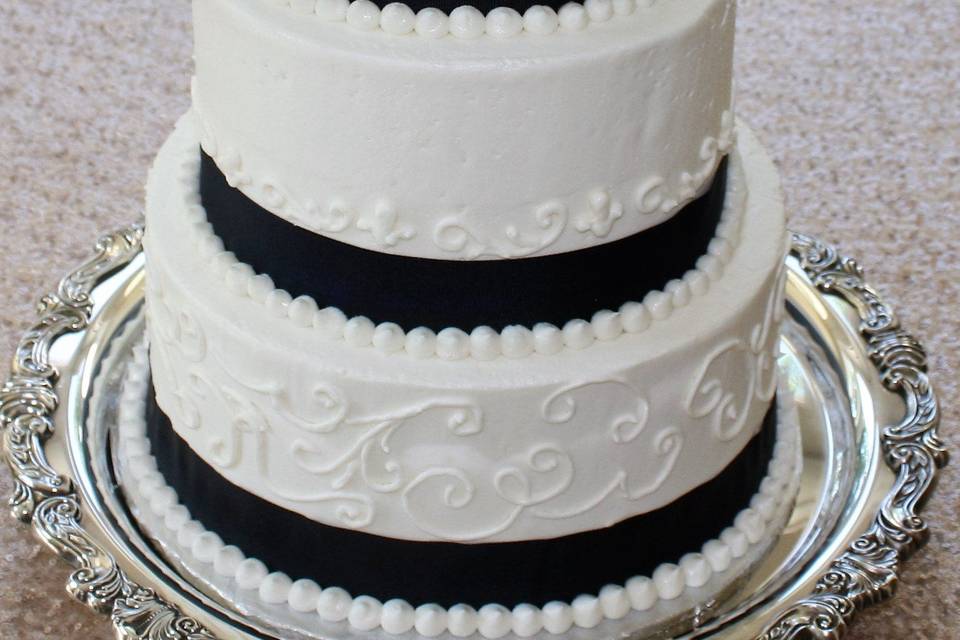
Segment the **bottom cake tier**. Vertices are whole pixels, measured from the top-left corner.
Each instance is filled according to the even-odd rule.
[[[235,209],[210,196],[208,181],[230,190],[229,176],[208,176],[198,150],[196,124],[187,115],[160,152],[146,189],[145,297],[152,380],[158,405],[178,436],[223,479],[273,505],[345,533],[336,539],[392,539],[485,549],[484,559],[455,591],[414,579],[422,565],[376,546],[384,575],[372,580],[346,559],[325,580],[359,593],[411,591],[427,602],[540,602],[571,598],[624,577],[597,574],[589,585],[561,586],[573,576],[566,559],[550,569],[553,593],[544,593],[538,580],[517,570],[495,583],[481,576],[501,543],[533,541],[602,530],[662,508],[721,474],[757,434],[776,392],[775,366],[779,324],[783,314],[785,228],[776,172],[753,135],[742,126],[718,183],[715,215],[685,220],[662,254],[688,253],[673,272],[661,274],[657,255],[627,253],[599,278],[636,284],[623,304],[600,310],[590,287],[569,291],[590,310],[582,317],[504,326],[402,326],[385,317],[354,315],[290,282],[281,287],[273,278],[290,267],[311,282],[341,282],[339,274],[309,263],[318,253],[294,249],[283,237],[264,232],[276,217],[264,211],[249,221],[270,264],[259,264],[218,221],[234,219]],[[549,269],[535,257],[491,262],[504,270],[484,300],[511,289],[513,269]],[[443,290],[408,290],[410,308],[431,309],[451,304]],[[350,282],[349,294],[390,292],[381,269],[360,269],[369,282]],[[626,536],[617,552],[631,558],[642,552],[638,536]],[[350,264],[356,249],[337,244],[337,263]],[[691,248],[686,223],[696,226],[703,246]],[[388,271],[438,267],[405,260]],[[527,567],[527,553],[508,559],[507,567]],[[748,481],[759,482],[763,468],[749,465]],[[443,261],[442,269],[463,269],[469,261]],[[578,264],[589,257],[573,251],[561,259]],[[597,558],[596,545],[582,555]]]
[[[146,345],[139,346],[130,364],[120,403],[118,450],[123,491],[146,533],[169,550],[173,545],[184,551],[177,558],[195,575],[210,572],[233,583],[239,605],[244,601],[301,614],[315,612],[318,624],[342,625],[347,629],[464,637],[476,634],[489,638],[565,632],[573,628],[595,628],[606,620],[656,615],[664,603],[687,602],[691,610],[716,599],[751,568],[779,536],[789,518],[799,486],[800,451],[797,415],[787,392],[780,391],[760,430],[738,457],[714,479],[660,509],[601,530],[556,538],[491,544],[419,543],[330,528],[266,502],[223,479],[180,439],[156,404],[150,377]],[[463,594],[465,585],[499,579],[512,575],[518,589],[500,584],[502,599],[441,602],[420,597],[447,582]],[[330,562],[381,578],[373,588],[359,591],[347,584],[325,584],[323,577]],[[553,598],[535,602],[516,600],[530,585]],[[399,556],[418,565],[402,574],[391,566]],[[603,585],[591,592],[576,591],[577,584]]]

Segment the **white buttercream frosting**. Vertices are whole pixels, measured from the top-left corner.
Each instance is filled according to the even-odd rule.
[[[415,15],[402,5],[356,0],[348,5],[318,0],[313,11],[348,22],[355,30],[251,0],[206,0],[194,3],[196,43],[194,106],[201,123],[201,143],[231,184],[265,208],[306,229],[376,251],[443,259],[495,259],[559,253],[623,238],[663,222],[707,187],[722,154],[731,147],[733,122],[731,92],[734,0],[667,0],[634,10],[633,0],[593,0],[555,10],[535,5],[522,14],[502,7],[484,15],[467,4],[447,14],[426,8]],[[374,38],[356,31],[379,28],[391,32]],[[586,22],[605,22],[600,28],[584,28]]]
[[[236,287],[246,278],[248,295],[239,295],[223,282],[235,261],[223,253],[214,262],[185,239],[201,210],[184,206],[192,187],[180,179],[182,152],[196,141],[189,120],[184,120],[162,152],[147,187],[147,301],[157,401],[192,448],[231,482],[272,502],[320,522],[405,539],[477,542],[549,537],[599,528],[667,504],[721,471],[752,437],[775,391],[774,364],[783,293],[785,230],[775,171],[749,132],[741,135],[731,165],[738,168],[745,195],[740,201],[744,235],[735,251],[717,244],[718,255],[704,257],[699,281],[679,281],[642,303],[627,305],[616,320],[609,312],[556,327],[540,325],[497,333],[412,330],[402,340],[399,332],[277,293],[246,269],[231,281]],[[446,360],[463,356],[467,348],[483,355],[469,363]]]
[[[708,250],[682,278],[668,283],[662,291],[652,291],[641,301],[627,301],[617,310],[599,310],[589,319],[572,319],[561,328],[545,323],[539,324],[541,336],[552,330],[557,336],[556,346],[549,338],[539,349],[533,328],[511,326],[498,333],[485,326],[473,327],[470,334],[455,328],[442,329],[434,338],[431,329],[419,328],[418,332],[431,334],[431,339],[424,341],[414,340],[410,353],[419,357],[435,357],[446,360],[513,358],[526,357],[535,352],[543,354],[555,353],[561,349],[582,349],[597,341],[617,340],[623,333],[639,333],[650,325],[641,318],[648,317],[663,321],[668,320],[673,310],[688,305],[693,296],[706,294],[711,282],[731,259],[740,239],[743,207],[746,194],[739,166],[735,158],[729,174],[725,211]],[[288,292],[276,290],[268,274],[259,274],[249,265],[238,261],[233,253],[227,251],[208,223],[203,208],[195,204],[199,194],[199,166],[194,145],[185,145],[183,151],[181,179],[184,187],[184,203],[170,215],[186,215],[189,223],[183,241],[193,244],[230,291],[264,305],[279,317],[287,316],[298,327],[317,326],[328,337],[358,347],[371,346],[385,353],[396,353],[406,348],[407,336],[396,324],[388,322],[376,325],[364,317],[343,318],[342,327],[339,323],[342,312],[333,308],[320,309],[310,296],[300,296],[294,299]],[[338,326],[332,331],[328,319],[332,313],[338,320]],[[624,320],[629,313],[634,321]]]
[[[510,609],[493,602],[476,609],[460,603],[447,609],[431,603],[415,606],[397,597],[384,602],[365,595],[352,595],[337,586],[323,588],[309,578],[293,581],[283,573],[271,572],[261,561],[245,557],[238,548],[224,545],[216,534],[205,530],[195,519],[163,519],[166,530],[160,536],[181,539],[183,530],[190,530],[195,543],[186,547],[194,562],[213,566],[218,574],[234,578],[241,591],[254,592],[264,604],[284,605],[299,613],[314,611],[326,622],[344,622],[360,632],[380,629],[392,635],[414,631],[429,638],[448,632],[457,637],[479,635],[493,640],[511,633],[524,638],[544,631],[560,635],[573,627],[591,629],[605,621],[652,610],[658,602],[677,599],[689,588],[705,588],[715,576],[727,570],[736,559],[743,558],[755,546],[767,544],[781,532],[799,487],[800,444],[797,414],[786,390],[780,391],[778,438],[768,472],[758,493],[719,538],[705,542],[700,551],[687,554],[674,563],[663,563],[649,576],[635,576],[622,585],[608,584],[596,594],[582,594],[570,602],[551,602],[541,607],[524,603]],[[147,349],[142,345],[136,348],[124,382],[119,413],[119,431],[122,484],[135,509],[147,504],[153,512],[154,496],[171,492],[157,468],[144,432],[143,399],[148,390]],[[175,500],[155,515],[186,510]]]

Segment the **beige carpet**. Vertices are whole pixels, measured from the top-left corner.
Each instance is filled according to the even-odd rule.
[[[923,339],[932,355],[931,367],[942,398],[945,436],[958,456],[960,292],[960,8],[956,0],[742,0],[738,56],[739,114],[757,129],[782,170],[792,228],[821,234],[862,258],[872,279],[901,312],[906,325]],[[141,207],[143,180],[152,157],[179,114],[187,108],[190,67],[190,30],[188,2],[141,0],[0,0],[0,356],[5,364],[16,339],[31,317],[34,298],[87,253],[98,233],[134,219]],[[926,513],[934,531],[930,544],[906,565],[898,598],[862,616],[850,635],[853,639],[960,638],[960,457],[947,471]],[[84,640],[113,637],[105,622],[66,597],[62,588],[68,570],[21,528],[5,517],[0,523],[0,638]],[[0,495],[11,492],[6,472],[0,473]]]

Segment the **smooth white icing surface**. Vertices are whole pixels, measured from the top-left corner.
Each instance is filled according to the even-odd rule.
[[[675,309],[688,305],[692,297],[705,294],[712,282],[719,279],[739,243],[746,192],[737,158],[732,158],[724,213],[706,252],[682,278],[670,281],[662,290],[649,291],[642,300],[624,302],[617,310],[599,310],[588,319],[575,318],[558,327],[548,323],[539,323],[531,327],[512,325],[499,332],[485,326],[466,328],[470,332],[451,327],[437,332],[421,327],[407,333],[391,321],[375,325],[365,317],[348,317],[335,307],[322,308],[309,296],[292,297],[291,293],[276,288],[269,274],[256,272],[253,267],[236,259],[233,253],[227,251],[209,223],[203,207],[196,205],[199,167],[195,141],[184,134],[181,141],[181,179],[186,186],[182,203],[171,211],[188,218],[181,241],[194,248],[230,292],[249,298],[280,317],[287,316],[296,327],[315,327],[323,336],[356,347],[372,347],[386,354],[403,351],[417,358],[439,358],[444,360],[514,358],[526,357],[534,353],[549,355],[564,349],[583,349],[598,341],[612,341],[625,333],[639,333],[646,330],[653,320],[666,321]],[[181,126],[191,128],[188,120]]]
[[[703,588],[756,547],[764,547],[777,537],[784,526],[798,491],[801,454],[797,413],[786,389],[781,389],[777,441],[769,468],[759,491],[718,538],[705,542],[700,551],[686,554],[675,563],[660,564],[649,576],[634,576],[623,585],[607,585],[597,594],[582,594],[569,603],[553,601],[541,607],[524,603],[510,609],[492,602],[477,609],[461,603],[448,609],[429,603],[416,606],[396,597],[384,603],[366,595],[353,596],[335,585],[323,588],[311,579],[293,580],[281,572],[272,572],[259,560],[246,558],[239,548],[225,544],[215,533],[207,531],[178,502],[175,493],[165,482],[150,449],[144,426],[144,398],[148,390],[147,349],[142,345],[136,348],[126,376],[119,411],[120,458],[124,476],[121,484],[135,509],[146,509],[163,522],[166,532],[154,534],[179,540],[187,530],[187,551],[194,562],[211,565],[219,576],[234,579],[241,590],[253,592],[266,604],[286,604],[296,612],[315,611],[324,622],[344,622],[359,630],[368,631],[379,628],[393,635],[414,631],[423,636],[434,637],[448,631],[459,638],[478,634],[486,638],[499,638],[511,633],[524,638],[543,632],[561,634],[573,627],[594,628],[605,620],[618,620],[634,612],[642,613],[652,610],[659,601],[678,599],[688,588]]]
[[[575,34],[505,38],[437,39],[368,34],[252,0],[205,0],[194,3],[196,73],[193,103],[202,123],[202,143],[231,183],[263,207],[303,227],[357,246],[393,253],[445,259],[489,259],[558,253],[618,239],[662,222],[706,188],[722,153],[732,145],[731,74],[735,0],[665,1]],[[462,7],[447,16],[428,14],[424,31],[448,29],[466,36],[482,31],[484,15]],[[569,11],[560,17],[530,11],[522,20],[543,27],[576,21]],[[350,4],[345,20],[360,27],[374,23],[369,4]],[[515,29],[509,16],[495,19],[505,32]],[[594,2],[586,8],[601,16],[605,4]]]
[[[750,132],[742,131],[736,152],[744,186],[743,237],[721,276],[706,292],[667,312],[667,298],[651,307],[650,326],[643,331],[545,355],[527,350],[526,357],[476,361],[424,360],[403,350],[392,353],[358,347],[376,328],[359,322],[351,331],[357,340],[331,341],[314,327],[291,324],[290,299],[264,305],[230,291],[188,242],[190,218],[180,209],[194,185],[180,180],[180,149],[193,138],[186,119],[160,154],[147,186],[147,294],[153,370],[159,402],[180,435],[230,481],[268,500],[320,522],[409,540],[502,541],[550,537],[599,528],[664,505],[720,472],[753,436],[774,393],[778,323],[783,311],[783,261],[786,237],[776,172]],[[570,341],[586,333],[585,323],[570,328]]]

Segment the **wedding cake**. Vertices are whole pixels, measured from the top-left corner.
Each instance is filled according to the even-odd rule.
[[[655,611],[662,603],[692,598],[704,604],[748,569],[737,560],[763,553],[783,528],[797,488],[797,431],[786,392],[777,393],[778,327],[783,314],[786,234],[776,172],[752,133],[732,115],[733,0],[602,0],[538,6],[519,0],[462,5],[446,0],[383,4],[359,0],[193,0],[196,62],[192,107],[164,146],[148,179],[146,213],[147,342],[133,360],[121,404],[127,491],[135,506],[164,523],[154,534],[190,551],[184,559],[234,582],[238,598],[310,615],[331,629],[482,637],[565,633]]]

